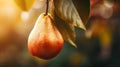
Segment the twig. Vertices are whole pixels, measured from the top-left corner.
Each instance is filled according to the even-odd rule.
[[[48,14],[49,4],[49,0],[46,0],[46,14],[45,12],[46,16]]]

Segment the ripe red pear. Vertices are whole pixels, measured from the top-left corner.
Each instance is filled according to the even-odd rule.
[[[41,14],[38,18],[34,27],[29,36],[28,41],[28,49],[30,53],[34,56],[36,56],[42,59],[46,59],[44,60],[50,59],[58,55],[61,50],[63,46],[64,41],[62,37],[62,36],[59,31],[54,24],[54,21],[51,15],[49,14],[47,15],[43,13],[44,14]]]

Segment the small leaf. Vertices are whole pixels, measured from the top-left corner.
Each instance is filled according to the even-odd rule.
[[[54,13],[55,18],[54,16],[55,22],[55,23],[58,29],[62,35],[65,41],[69,42],[69,43],[75,47],[76,47],[78,46],[74,43],[75,39],[75,36],[74,27],[71,25],[67,23],[66,23],[60,18],[55,14],[57,13]]]
[[[32,6],[35,0],[15,0],[16,4],[24,11],[28,11]]]

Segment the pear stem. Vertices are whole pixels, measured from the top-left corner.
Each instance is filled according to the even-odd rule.
[[[49,0],[46,0],[46,14],[45,12],[46,16],[48,14],[49,4]]]

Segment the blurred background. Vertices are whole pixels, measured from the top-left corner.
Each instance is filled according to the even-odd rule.
[[[64,48],[58,56],[51,60],[47,61],[32,57],[29,53],[27,49],[27,39],[30,32],[40,12],[40,10],[39,9],[44,7],[46,6],[41,6],[37,5],[39,4],[37,0],[35,2],[30,10],[26,12],[27,11],[23,11],[15,4],[14,0],[0,0],[0,67],[120,67],[120,0],[90,0],[90,6],[91,10],[90,13],[90,17],[87,24],[86,23],[87,31],[81,30],[83,29],[76,28],[76,35],[77,35],[76,39],[76,43],[78,46],[78,48],[76,48],[70,45],[69,43],[65,42]]]

